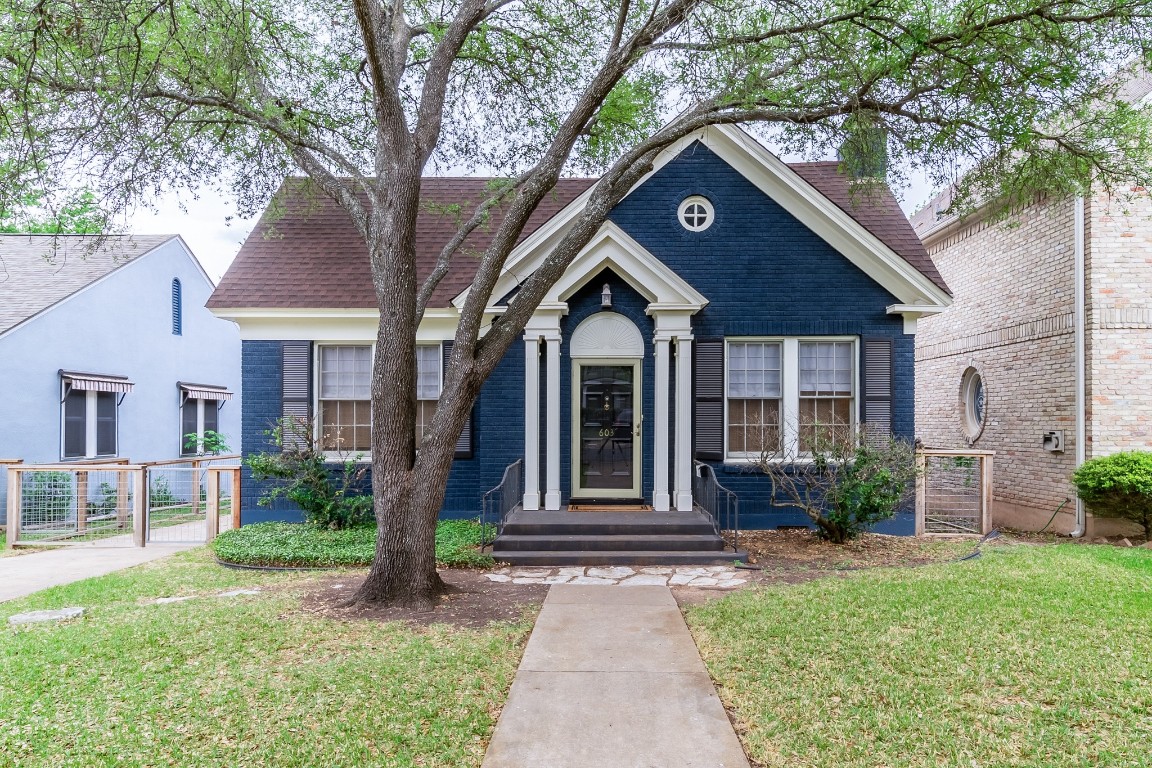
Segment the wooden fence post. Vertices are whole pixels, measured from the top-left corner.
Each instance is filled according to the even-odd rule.
[[[133,537],[136,546],[143,548],[146,544],[147,506],[145,477],[146,473],[146,467],[140,467],[131,471],[133,475],[132,511]],[[122,473],[127,475],[128,471]]]
[[[207,474],[206,523],[205,535],[206,543],[210,543],[217,536],[219,527],[219,506],[220,476],[218,472],[209,467]]]
[[[19,538],[22,490],[21,470],[10,467],[7,474],[7,548],[13,549]]]
[[[982,535],[990,532],[992,528],[991,506],[993,497],[993,455],[982,455],[981,459],[982,509]]]
[[[199,498],[203,480],[200,469],[200,460],[192,458],[191,463],[192,470],[191,475],[191,512],[192,516],[198,515],[200,511],[200,500]],[[210,489],[208,493],[210,496]]]
[[[232,529],[237,529],[241,527],[241,479],[242,469],[238,467],[232,470],[231,504],[232,524]]]
[[[915,502],[915,536],[924,536],[925,529],[926,495],[925,479],[927,464],[925,453],[916,452]]]
[[[89,493],[88,480],[88,472],[83,470],[76,471],[76,505],[77,533],[82,533],[86,531],[87,525],[88,497]]]

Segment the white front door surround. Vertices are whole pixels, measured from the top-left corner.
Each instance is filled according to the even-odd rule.
[[[653,467],[653,506],[657,511],[692,510],[691,476],[692,360],[691,314],[690,309],[656,310],[648,308],[655,321],[654,351]],[[560,319],[568,307],[542,306],[526,327],[524,510],[559,510],[561,506],[560,466]],[[578,377],[581,363],[636,363],[635,425],[649,416],[638,412],[644,386],[648,386],[638,374],[645,354],[642,334],[630,320],[616,313],[602,311],[584,320],[573,332],[570,345],[574,377]],[[540,449],[540,342],[546,345],[544,436],[544,488],[541,494]],[[636,490],[639,494],[641,454],[639,438],[635,443]],[[579,466],[572,467],[573,496],[579,496]],[[573,434],[573,463],[579,463],[578,435]],[[676,359],[675,393],[670,392],[672,359]],[[574,384],[574,426],[578,417],[578,384]],[[673,425],[670,407],[674,393],[677,416]],[[669,478],[669,463],[674,470]]]

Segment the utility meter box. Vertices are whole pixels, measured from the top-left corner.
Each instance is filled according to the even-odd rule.
[[[1054,453],[1064,453],[1064,444],[1065,434],[1064,430],[1048,431],[1042,438],[1043,444],[1043,448],[1047,451]]]

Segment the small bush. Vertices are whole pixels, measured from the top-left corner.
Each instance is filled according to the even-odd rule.
[[[269,522],[250,525],[222,533],[214,540],[211,546],[217,557],[224,562],[246,565],[284,567],[360,567],[370,565],[374,556],[376,531],[375,526],[361,526],[340,530],[326,529],[307,524]],[[478,521],[442,521],[437,524],[436,541],[436,558],[439,565],[446,567],[485,567],[492,564],[492,559],[478,551],[482,530]]]
[[[318,527],[340,530],[364,525],[372,519],[373,505],[371,496],[362,493],[368,466],[358,463],[358,456],[341,458],[339,470],[330,470],[330,462],[314,432],[310,421],[286,417],[267,433],[278,447],[280,451],[250,455],[246,460],[256,480],[275,479],[283,482],[265,493],[258,502],[262,506],[270,506],[276,498],[283,497],[295,503],[303,512],[308,522]]]
[[[854,430],[843,425],[818,425],[813,432],[811,451],[805,455],[786,455],[782,450],[761,455],[760,467],[771,479],[773,487],[773,505],[794,507],[805,512],[815,525],[817,535],[834,543],[844,543],[855,538],[876,523],[890,518],[912,497],[917,470],[915,450],[910,442],[884,434],[869,434],[865,424]]]
[[[1085,502],[1093,513],[1101,516],[1133,520],[1143,526],[1146,540],[1152,540],[1152,452],[1130,451],[1092,459],[1086,462],[1073,474],[1072,481],[1080,498]]]

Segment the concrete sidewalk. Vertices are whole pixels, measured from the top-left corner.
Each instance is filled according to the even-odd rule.
[[[158,559],[198,545],[152,545],[142,548],[131,546],[104,546],[78,545],[9,557],[0,558],[0,602],[11,600],[45,589],[105,574]]]
[[[485,758],[482,768],[748,768],[748,763],[672,595],[667,587],[633,587],[554,585],[551,589],[535,626]]]

